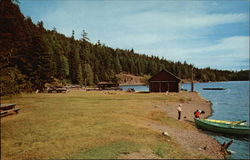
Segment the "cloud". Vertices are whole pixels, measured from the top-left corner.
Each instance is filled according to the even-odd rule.
[[[222,68],[222,66],[233,69],[237,66],[247,66],[246,60],[249,46],[248,44],[249,38],[245,35],[249,35],[249,10],[245,2],[203,1],[136,1],[82,1],[75,0],[71,1],[58,1],[57,6],[52,9],[44,11],[41,16],[46,28],[52,29],[54,26],[60,32],[70,36],[74,28],[75,32],[75,37],[79,39],[84,28],[87,32],[90,39],[93,44],[99,40],[110,47],[128,49],[134,48],[136,52],[145,54],[162,56],[169,60],[182,61],[186,60],[189,63],[193,63],[199,67],[208,66],[212,66]]]
[[[46,26],[50,28],[54,26],[60,31],[68,30],[67,33],[71,33],[72,29],[79,30],[80,33],[83,28],[95,35],[100,35],[99,39],[101,39],[103,35],[107,34],[112,31],[114,35],[118,32],[126,32],[130,34],[145,34],[145,31],[152,33],[159,32],[163,35],[166,33],[166,37],[170,36],[168,34],[175,34],[187,32],[193,30],[201,29],[218,25],[236,23],[244,21],[248,18],[247,14],[241,13],[210,14],[205,12],[206,11],[205,4],[198,2],[188,3],[184,1],[178,2],[167,2],[169,3],[158,1],[154,2],[148,2],[144,4],[135,1],[123,2],[111,2],[103,1],[99,2],[95,1],[63,1],[60,7],[58,7],[51,11],[44,14],[42,18],[44,21]],[[105,32],[99,34],[103,29]],[[97,40],[95,36],[93,40]]]
[[[119,37],[115,37],[109,41],[109,43],[115,46],[119,46],[123,48],[130,48],[131,46],[144,47],[145,45],[152,44],[159,42],[161,39],[162,38],[155,34],[146,34],[128,35],[124,34],[124,35]]]
[[[245,21],[248,19],[248,15],[246,14],[241,13],[237,14],[207,14],[201,13],[199,14],[190,12],[182,13],[173,13],[163,12],[151,11],[149,12],[139,13],[136,15],[130,15],[124,18],[123,21],[126,22],[135,23],[139,25],[130,25],[132,29],[135,28],[153,28],[151,29],[157,28],[162,29],[166,28],[177,29],[177,30],[181,29],[183,30],[196,29],[215,26],[218,25],[236,23]]]
[[[201,47],[183,47],[173,48],[175,47],[162,48],[155,51],[152,50],[148,52],[155,52],[158,56],[168,58],[166,59],[171,59],[175,61],[182,61],[182,62],[186,61],[196,66],[205,67],[212,67],[222,69],[232,69],[232,65],[234,66],[233,69],[238,69],[249,68],[249,36],[234,36],[218,40],[215,44]],[[146,52],[148,51],[143,49],[139,52]]]

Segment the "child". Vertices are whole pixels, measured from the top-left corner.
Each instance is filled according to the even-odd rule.
[[[205,112],[197,109],[194,113],[195,117],[196,118],[200,118],[201,114],[205,114]]]

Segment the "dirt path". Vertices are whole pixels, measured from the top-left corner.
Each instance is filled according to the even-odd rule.
[[[156,121],[150,120],[145,121],[140,123],[143,127],[154,130],[155,131],[160,133],[158,134],[162,134],[162,132],[167,132],[169,135],[169,137],[174,138],[177,142],[177,143],[181,145],[183,149],[191,153],[198,154],[196,153],[201,153],[205,155],[211,156],[215,159],[223,159],[224,157],[220,151],[221,148],[219,143],[214,139],[198,130],[194,125],[187,121],[181,121],[178,123],[184,123],[190,127],[189,129],[185,130],[181,128],[176,128],[167,126],[160,123]]]
[[[182,120],[186,120],[193,121],[194,119],[194,112],[198,109],[205,111],[205,114],[202,114],[201,118],[205,118],[211,115],[212,114],[211,103],[211,102],[205,99],[198,94],[200,93],[194,92],[180,92],[181,96],[183,96],[187,98],[183,100],[185,102],[178,102],[180,103],[174,102],[169,102],[165,105],[162,105],[158,106],[160,109],[168,114],[168,116],[172,117],[177,119],[177,112],[176,108],[178,107],[178,104],[182,104]]]
[[[194,111],[198,109],[205,111],[205,114],[201,116],[204,118],[209,116],[212,112],[211,107],[211,103],[201,97],[198,93],[183,92],[179,94],[187,98],[182,102],[182,119],[177,122],[189,127],[186,129],[176,127],[172,127],[168,126],[156,121],[149,119],[140,120],[137,124],[141,126],[155,131],[162,135],[162,132],[167,132],[171,138],[174,138],[184,151],[188,151],[189,153],[198,154],[208,155],[208,157],[212,157],[215,159],[224,159],[222,152],[220,152],[221,147],[220,143],[211,137],[196,128],[194,122]],[[152,104],[151,111],[158,111],[166,113],[170,117],[177,119],[178,114],[176,109],[180,102],[173,102],[169,101],[164,104]],[[135,153],[130,154],[121,158],[127,158],[127,159],[140,157],[145,159],[149,159],[156,158],[151,152],[140,151]]]

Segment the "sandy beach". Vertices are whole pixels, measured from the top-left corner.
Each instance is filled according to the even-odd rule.
[[[181,123],[188,123],[190,126],[190,130],[170,129],[169,128],[169,133],[175,136],[178,141],[181,144],[186,148],[193,151],[194,152],[204,152],[210,155],[213,155],[215,159],[219,159],[224,158],[223,154],[219,151],[221,150],[221,145],[217,141],[200,130],[199,130],[195,128],[194,119],[194,112],[198,109],[205,111],[205,112],[206,113],[201,115],[202,118],[206,118],[212,114],[211,102],[207,100],[200,96],[198,92],[182,92],[179,94],[184,94],[186,98],[187,97],[193,99],[190,101],[184,101],[186,102],[180,104],[182,104],[182,118],[180,122]],[[160,108],[163,109],[166,113],[167,114],[172,117],[177,118],[177,113],[176,109],[178,104],[174,103],[170,103],[169,102],[168,107],[164,107]]]
[[[169,93],[165,94],[166,97],[171,96],[176,96],[185,97],[185,99],[179,101],[183,102],[170,101],[166,101],[166,104],[157,104],[153,105],[151,109],[163,112],[172,118],[177,119],[178,115],[177,108],[179,104],[182,104],[182,116],[180,121],[177,121],[187,127],[184,129],[182,128],[172,127],[150,120],[145,120],[140,122],[143,126],[153,130],[157,132],[167,132],[170,137],[174,137],[182,148],[190,153],[197,154],[201,153],[206,154],[215,159],[224,159],[224,155],[221,151],[221,144],[214,139],[195,127],[194,118],[194,112],[198,109],[205,111],[205,114],[202,114],[201,118],[206,118],[212,114],[211,102],[207,100],[200,96],[198,92],[182,92],[178,93]],[[144,150],[140,153],[134,153],[130,155],[127,155],[121,158],[158,158],[151,154],[147,154]]]

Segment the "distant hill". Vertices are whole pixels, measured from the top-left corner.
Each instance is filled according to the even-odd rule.
[[[152,76],[147,75],[141,76],[136,76],[131,74],[121,73],[119,74],[116,75],[116,76],[118,79],[118,83],[121,85],[138,85],[147,84],[148,82],[147,80]]]
[[[249,80],[249,70],[237,72],[212,69],[208,68],[200,69],[190,64],[170,61],[159,57],[135,53],[133,49],[114,49],[98,42],[94,44],[89,42],[87,34],[83,28],[82,37],[79,41],[74,37],[75,31],[72,31],[72,36],[68,37],[57,32],[56,28],[49,30],[45,29],[42,20],[35,25],[30,18],[23,16],[17,4],[13,4],[11,0],[1,0],[0,3],[0,48],[0,68],[0,79],[2,91],[1,95],[18,93],[21,91],[31,91],[37,89],[42,89],[46,83],[50,83],[56,80],[64,83],[81,84],[94,85],[101,81],[118,82],[117,74],[123,73],[127,73],[138,76],[149,75],[153,75],[163,69],[166,69],[182,79],[190,79],[193,67],[194,79],[201,82],[213,81],[238,80]],[[132,80],[137,82],[136,77]],[[175,53],[166,53],[170,55]]]

